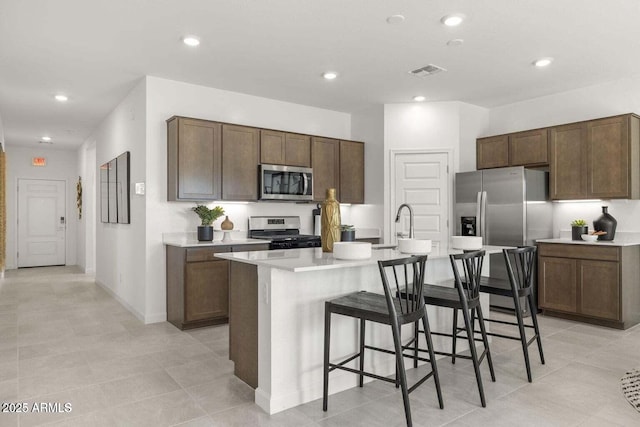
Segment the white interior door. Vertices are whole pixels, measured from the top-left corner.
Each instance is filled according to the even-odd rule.
[[[65,252],[66,219],[65,206],[65,182],[56,180],[44,180],[18,179],[18,267],[26,267],[60,265],[64,265],[66,261]]]
[[[449,232],[448,228],[449,208],[449,154],[445,152],[396,152],[393,157],[392,186],[393,192],[390,197],[391,203],[391,221],[392,241],[396,241],[398,233],[409,235],[410,222],[408,209],[403,209],[399,224],[395,222],[397,209],[403,203],[407,203],[412,207],[414,214],[414,225],[415,239],[430,239],[434,248],[448,247]]]

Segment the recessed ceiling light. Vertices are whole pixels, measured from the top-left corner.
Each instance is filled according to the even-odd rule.
[[[48,136],[44,136],[40,138],[42,139],[41,140],[45,142],[50,142],[52,138]]]
[[[450,27],[454,27],[459,25],[464,21],[465,17],[464,15],[460,14],[452,14],[441,17],[441,22],[445,25]]]
[[[419,95],[413,97],[413,100],[417,102],[422,102],[426,100],[425,96]]]
[[[200,43],[200,41],[198,37],[194,36],[185,36],[183,39],[183,43],[187,45],[187,46],[194,47],[198,46]]]
[[[549,57],[545,57],[547,58],[541,58],[533,62],[533,65],[540,68],[545,67],[549,65],[553,62],[553,58]]]
[[[392,25],[397,24],[404,22],[405,18],[403,15],[397,14],[396,15],[392,15],[387,18],[386,21],[387,23]]]
[[[338,73],[332,71],[328,71],[328,72],[323,73],[323,77],[328,80],[332,80],[337,78],[338,74]]]
[[[66,102],[68,99],[69,98],[65,95],[61,94],[57,94],[56,96],[55,94],[55,99],[60,102]]]

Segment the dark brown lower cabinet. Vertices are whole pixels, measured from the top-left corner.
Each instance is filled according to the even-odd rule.
[[[607,326],[625,329],[640,322],[640,246],[616,246],[539,243],[538,273],[539,281],[539,306],[544,313]]]
[[[261,250],[268,250],[268,243],[263,244],[211,246],[200,248],[188,248],[166,245],[167,291],[167,320],[181,330],[223,323],[227,323],[229,318],[229,261],[214,257],[216,253]]]

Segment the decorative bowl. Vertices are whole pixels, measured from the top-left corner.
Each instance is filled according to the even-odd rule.
[[[398,250],[402,253],[414,255],[422,255],[430,253],[432,248],[432,241],[430,240],[415,239],[403,238],[398,238]]]
[[[365,242],[335,242],[333,245],[333,256],[335,259],[348,260],[356,260],[367,259],[371,257],[371,243]]]
[[[599,236],[597,235],[585,234],[581,234],[581,237],[583,241],[588,241],[592,242],[597,241]]]

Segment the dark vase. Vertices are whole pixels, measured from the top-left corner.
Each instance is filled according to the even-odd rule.
[[[355,241],[355,230],[344,230],[342,231],[341,232],[341,241]]]
[[[212,241],[213,239],[213,227],[211,226],[198,226],[197,231],[198,242],[199,241]]]
[[[603,205],[602,210],[602,215],[597,219],[593,222],[594,230],[597,231],[603,231],[607,234],[597,236],[599,241],[609,241],[614,240],[617,224],[617,220],[613,216],[608,213],[608,207]]]
[[[581,235],[584,234],[588,234],[588,226],[572,226],[572,240],[582,240]]]

